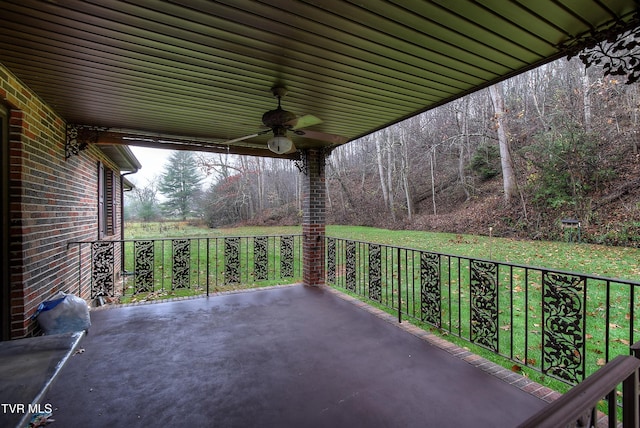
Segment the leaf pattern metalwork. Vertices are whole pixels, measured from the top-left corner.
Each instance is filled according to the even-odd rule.
[[[190,239],[176,239],[172,241],[173,264],[172,271],[172,289],[189,288],[190,284]]]
[[[282,236],[280,242],[280,250],[281,278],[286,278],[293,277],[294,251],[294,236]]]
[[[106,241],[98,241],[92,243],[92,270],[91,293],[91,298],[102,296],[106,296],[113,297],[115,288],[114,269],[115,260],[114,249],[114,243]]]
[[[543,372],[556,376],[574,383],[578,383],[584,379],[583,351],[585,346],[583,333],[584,327],[583,294],[585,279],[579,276],[545,271],[543,275],[543,318],[544,324],[543,345],[544,357]]]
[[[471,260],[471,279],[470,283],[471,301],[471,340],[496,352],[498,351],[498,295],[497,282],[498,267],[497,263],[484,261]]]
[[[356,267],[355,269],[356,261],[356,246],[354,241],[346,240],[346,289],[356,292]]]
[[[336,238],[327,238],[327,283],[336,283]]]
[[[258,237],[254,237],[254,275],[256,280],[268,280],[268,238],[265,236],[260,236]]]
[[[420,257],[421,287],[421,309],[422,321],[428,322],[438,327],[441,325],[441,300],[440,277],[440,255],[435,253],[421,252]]]
[[[225,284],[236,284],[240,282],[240,238],[236,237],[224,238],[225,275]]]
[[[369,250],[369,298],[377,302],[381,302],[381,291],[382,293],[381,280],[382,273],[381,266],[381,246],[378,244],[369,244],[368,248]]]
[[[135,276],[134,287],[134,293],[148,292],[153,291],[154,273],[154,245],[153,241],[147,240],[142,241],[134,241],[134,272]]]

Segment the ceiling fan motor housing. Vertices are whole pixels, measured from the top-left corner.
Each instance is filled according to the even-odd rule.
[[[288,122],[293,120],[297,117],[294,113],[286,111],[279,107],[278,108],[267,112],[262,116],[262,121],[265,126],[272,128],[278,126],[284,126]]]

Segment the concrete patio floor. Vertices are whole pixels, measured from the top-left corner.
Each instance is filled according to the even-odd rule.
[[[538,385],[461,350],[442,349],[425,338],[429,333],[413,333],[382,313],[367,309],[329,288],[313,288],[296,285],[171,302],[111,308],[92,312],[92,328],[78,346],[85,350],[70,357],[40,402],[53,407],[54,427],[378,427],[514,427],[545,406],[551,395]]]

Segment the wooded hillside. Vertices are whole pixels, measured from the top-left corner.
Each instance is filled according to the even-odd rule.
[[[639,246],[640,242],[640,160],[638,136],[639,84],[626,85],[622,79],[606,77],[596,68],[586,70],[580,61],[559,60],[495,86],[493,98],[487,89],[428,112],[336,150],[331,156],[328,171],[330,218],[333,222],[481,234],[488,234],[491,226],[494,234],[539,239],[562,239],[561,220],[569,218],[581,220],[583,240],[610,244]],[[508,197],[504,161],[510,157],[508,164],[512,173]],[[500,133],[507,143],[500,149]]]
[[[562,239],[561,219],[571,218],[581,220],[583,240],[618,245],[640,245],[640,160],[638,135],[640,96],[638,84],[626,85],[623,80],[605,76],[598,68],[586,69],[579,60],[559,60],[509,80],[493,88],[504,106],[501,110],[488,90],[480,91],[334,150],[327,162],[328,218],[330,223],[371,225],[393,228],[423,229],[463,233],[488,234],[491,226],[495,235],[545,239]],[[297,172],[291,162],[245,159],[235,178],[238,183],[244,180],[257,192],[244,193],[246,214],[242,220],[249,220],[264,209],[253,221],[279,221],[296,212],[283,207],[295,208],[299,194],[294,176]],[[512,170],[511,196],[505,199],[504,168],[498,138],[503,131]],[[251,179],[242,171],[251,171]]]
[[[638,83],[625,84],[625,78],[605,77],[601,67],[586,68],[580,61],[563,59],[546,65],[489,88],[424,113],[364,138],[335,149],[327,159],[327,219],[329,223],[368,225],[390,228],[417,229],[489,235],[489,227],[494,235],[539,239],[563,239],[562,218],[581,220],[583,241],[640,247],[640,144],[638,135],[640,96]],[[299,224],[301,195],[298,164],[287,160],[216,155],[200,155],[199,163],[215,181],[198,200],[199,213],[213,227],[242,223],[271,224]]]

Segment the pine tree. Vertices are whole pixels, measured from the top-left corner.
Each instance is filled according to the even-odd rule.
[[[195,156],[192,152],[184,151],[176,151],[168,158],[168,164],[160,178],[158,189],[167,199],[162,205],[163,209],[168,216],[176,216],[184,220],[189,216],[193,215],[197,198],[201,191],[201,182],[203,178],[198,169]]]

